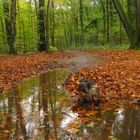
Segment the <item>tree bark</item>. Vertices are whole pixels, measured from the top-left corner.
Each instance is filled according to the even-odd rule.
[[[80,20],[81,32],[81,36],[80,41],[81,39],[80,43],[81,41],[81,45],[83,45],[83,41],[84,37],[83,32],[84,28],[83,17],[83,0],[81,0],[79,1],[80,7],[80,11],[79,9],[80,13]]]
[[[106,11],[103,0],[100,0],[102,8],[103,16],[103,33],[105,39],[106,37]]]
[[[117,12],[120,18],[125,29],[128,36],[130,43],[134,34],[134,31],[133,26],[132,26],[129,18],[125,13],[119,1],[115,0],[112,0],[112,1]]]
[[[135,5],[134,7],[136,8],[135,12],[135,16],[134,16],[136,19],[135,29],[133,26],[133,24],[130,20],[130,17],[127,16],[124,11],[119,1],[115,0],[112,0],[115,8],[116,8],[116,10],[120,18],[127,33],[130,43],[130,49],[139,49],[140,47],[140,1],[138,0],[133,1]]]
[[[45,15],[44,11],[45,5],[45,1],[43,0],[39,0],[39,9],[38,16],[38,20],[39,30],[38,28],[39,36],[39,45],[38,43],[39,47],[38,50],[41,51],[46,51],[46,47],[45,32]]]
[[[54,34],[55,30],[55,20],[54,7],[54,0],[52,0],[51,3],[51,15],[50,19],[51,27],[51,36],[50,34],[51,40],[51,44],[54,48],[55,44],[55,32]]]
[[[106,15],[107,25],[107,43],[109,43],[110,39],[110,30],[109,26],[110,28],[109,24],[110,26],[109,13],[109,0],[107,0],[106,3],[106,9],[107,15],[106,13],[107,17]]]
[[[46,19],[46,52],[48,52],[49,46],[49,16],[50,4],[50,0],[48,0],[47,6]]]
[[[139,49],[140,47],[140,1],[139,0],[135,0],[136,14],[136,28],[133,38],[131,42],[130,48],[133,49]]]
[[[7,41],[9,48],[9,53],[13,54],[17,54],[16,47],[16,0],[11,0],[10,9],[9,11],[9,2],[7,1],[4,2],[4,12],[6,16],[5,17],[6,31]]]

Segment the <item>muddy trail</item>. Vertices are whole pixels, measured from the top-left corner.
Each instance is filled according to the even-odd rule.
[[[73,50],[75,51],[65,51],[69,57],[67,59],[63,60],[62,61],[68,65],[68,69],[70,73],[78,72],[84,68],[91,68],[95,67],[103,62],[104,62],[104,61],[103,57],[102,57],[98,55],[94,55],[87,52],[82,51],[78,50]]]
[[[57,68],[68,68],[69,72],[77,72],[86,67],[91,67],[92,65],[96,65],[101,60],[98,56],[90,54],[86,52],[78,51],[63,51],[65,52],[47,53],[37,53],[33,54],[13,55],[0,55],[1,60],[0,61],[0,92],[3,92],[1,91],[9,89],[13,86],[14,86],[20,82],[24,79],[31,77],[29,76],[37,75],[43,73],[44,73],[48,70],[54,69]]]

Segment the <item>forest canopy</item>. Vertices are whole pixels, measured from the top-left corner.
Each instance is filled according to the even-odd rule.
[[[25,53],[31,51],[48,51],[49,48],[58,49],[67,49],[72,47],[76,47],[86,45],[93,45],[116,44],[130,44],[131,49],[138,49],[140,45],[139,41],[140,27],[140,7],[139,0],[119,0],[121,1],[115,0],[58,0],[0,0],[0,52],[21,53]]]

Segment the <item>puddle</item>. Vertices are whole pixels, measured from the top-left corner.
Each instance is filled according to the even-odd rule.
[[[82,121],[80,124],[79,130],[77,134],[77,139],[80,140],[82,139],[87,140],[85,139],[92,140],[140,140],[140,107],[127,103],[123,102],[125,103],[119,102],[121,103],[113,102],[110,104],[104,105],[99,111],[91,110],[88,111],[84,113],[84,109],[78,111],[80,115],[79,116]]]
[[[54,71],[50,71],[46,73],[39,76],[34,77],[24,82],[11,90],[0,95],[0,140],[107,140],[118,140],[116,139],[125,140],[140,140],[140,109],[136,108],[128,107],[128,105],[123,105],[117,107],[113,105],[113,111],[107,106],[103,108],[97,113],[92,112],[88,112],[84,114],[84,115],[91,120],[85,123],[80,116],[79,112],[73,112],[71,109],[73,105],[71,99],[68,95],[67,90],[63,89],[61,85],[64,81],[68,75],[68,71],[65,69],[55,69]]]

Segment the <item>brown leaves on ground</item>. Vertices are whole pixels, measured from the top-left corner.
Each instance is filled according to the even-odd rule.
[[[115,98],[118,99],[130,98],[129,99],[135,98],[139,98],[140,100],[140,54],[139,52],[131,51],[132,50],[124,51],[97,51],[83,50],[80,52],[89,53],[97,57],[103,58],[104,62],[94,66],[91,66],[91,68],[82,69],[80,72],[70,75],[66,82],[66,86],[69,91],[71,92],[72,96],[79,95],[77,88],[79,84],[79,82],[82,78],[86,77],[90,78],[100,85],[100,89],[99,89],[101,96],[106,98],[105,99]],[[58,67],[63,67],[66,65],[62,63],[66,61],[62,61],[64,57],[68,60],[72,58],[67,53],[62,52],[58,52],[56,53],[49,54],[43,53],[38,53],[30,55],[22,55],[18,56],[10,55],[0,55],[1,60],[0,65],[0,92],[4,89],[6,89],[20,81],[24,78],[47,71],[48,69],[52,69]]]
[[[57,68],[60,67],[64,67],[65,64],[60,61],[60,60],[64,58],[65,56],[63,52],[56,52],[58,53],[53,53],[49,54],[45,53],[38,53],[30,55],[29,54],[16,56],[14,55],[0,55],[1,60],[0,63],[0,92],[1,92],[5,89],[9,89],[11,86],[16,84],[24,78],[29,77],[29,76],[39,74],[39,73],[47,71],[49,69]]]
[[[78,85],[79,82],[82,78],[87,77],[95,81],[100,85],[100,89],[99,90],[102,97],[105,97],[105,99],[115,98],[116,99],[140,99],[140,53],[131,50],[125,51],[100,51],[102,52],[91,51],[87,50],[89,51],[84,51],[84,52],[92,54],[98,56],[98,55],[103,57],[105,61],[105,62],[100,65],[86,69],[82,69],[80,72],[70,75],[68,79],[67,78],[66,86],[68,90],[72,93],[72,96],[79,94],[77,89]]]

